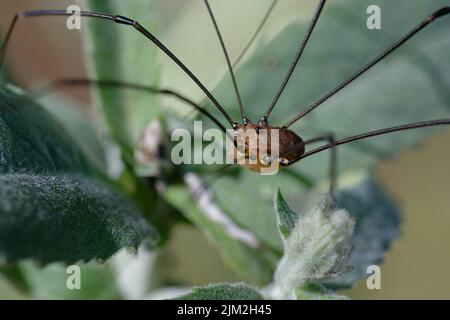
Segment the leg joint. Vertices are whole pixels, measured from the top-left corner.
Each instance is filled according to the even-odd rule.
[[[135,21],[126,17],[118,15],[114,16],[114,22],[119,23],[117,24],[134,25],[135,23]]]

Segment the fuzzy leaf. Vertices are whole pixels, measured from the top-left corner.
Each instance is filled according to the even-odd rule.
[[[122,247],[137,247],[146,237],[152,245],[157,241],[157,233],[144,219],[140,211],[88,162],[76,144],[57,121],[38,105],[23,95],[1,87],[0,97],[0,254],[11,261],[27,258],[32,258],[45,263],[56,261],[73,262],[79,260],[106,259]]]
[[[211,285],[204,287],[199,287],[193,288],[191,293],[175,298],[178,300],[262,300],[263,298],[259,292],[254,288],[248,285],[242,283],[230,284],[225,284],[217,284]]]
[[[306,286],[295,290],[295,295],[298,300],[348,300],[349,298],[343,295],[341,295],[329,290],[322,286],[313,284],[310,284]]]
[[[295,226],[295,224],[299,217],[289,206],[282,196],[279,188],[276,192],[274,202],[274,210],[275,210],[278,222],[278,227],[281,234],[285,239],[288,238]]]
[[[389,248],[393,240],[398,237],[400,230],[400,219],[399,210],[396,205],[380,188],[372,179],[367,179],[352,187],[341,191],[336,196],[336,201],[340,207],[346,208],[356,220],[355,229],[352,242],[353,244],[353,249],[348,261],[348,264],[351,268],[349,272],[343,274],[339,277],[322,282],[330,288],[347,288],[353,285],[357,280],[367,276],[366,270],[369,265],[378,265],[383,261],[384,255]]]
[[[90,175],[96,174],[96,170],[87,161],[73,140],[65,133],[64,129],[51,115],[25,96],[15,88],[6,88],[2,86],[0,90],[0,102],[1,106],[0,113],[0,174],[32,172],[38,174],[54,173],[83,172]]]
[[[354,228],[354,222],[346,210],[336,209],[332,200],[329,196],[325,196],[321,200],[318,205],[306,214],[299,217],[296,222],[294,227],[285,242],[284,250],[284,254],[277,267],[274,277],[276,285],[280,288],[282,296],[286,297],[292,294],[296,289],[314,281],[332,277],[343,272],[346,267],[346,261],[350,252],[351,246],[351,239]]]
[[[137,248],[143,239],[151,237],[150,244],[154,245],[157,240],[157,233],[144,219],[140,212],[123,196],[119,193],[94,180],[84,177],[69,175],[37,175],[29,174],[8,174],[0,176],[0,253],[10,261],[14,261],[26,258],[33,258],[44,263],[56,261],[75,262],[79,260],[106,259],[123,247]]]

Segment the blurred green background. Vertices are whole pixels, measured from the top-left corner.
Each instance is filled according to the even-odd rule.
[[[389,251],[382,267],[382,290],[367,290],[364,279],[346,294],[353,298],[366,299],[450,299],[450,177],[450,131],[446,130],[432,136],[419,147],[403,152],[398,156],[381,164],[376,171],[376,176],[401,205],[403,222],[401,236]],[[21,22],[10,50],[8,60],[9,71],[15,82],[26,88],[31,88],[46,80],[87,75],[80,34],[55,27],[51,19],[43,19]],[[226,66],[216,38],[204,9],[203,0],[154,0],[154,9],[158,27],[155,33],[170,48],[212,89],[226,71]],[[223,263],[219,255],[198,230],[187,226],[179,226],[169,244],[169,250],[163,254],[173,278],[195,285],[221,281],[235,280],[232,273]],[[213,1],[229,51],[234,58],[240,52],[272,0]],[[317,2],[312,0],[282,0],[265,27],[265,34],[275,34],[289,21],[296,19],[309,19]],[[49,8],[64,8],[74,1],[62,1],[2,0],[0,7],[0,29],[5,30],[14,13],[26,9]],[[198,100],[202,98],[201,92],[166,59],[161,57],[161,84],[183,89],[183,93]],[[66,92],[88,111],[90,104],[89,90],[71,89]],[[0,282],[0,298],[11,298],[20,297],[8,284]],[[449,3],[445,1],[436,1],[436,8]],[[376,110],[368,110],[368,116]],[[209,266],[205,271],[205,262]]]

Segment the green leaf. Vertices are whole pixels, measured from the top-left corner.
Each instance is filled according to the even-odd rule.
[[[278,222],[278,227],[281,234],[286,240],[290,234],[295,226],[295,224],[298,219],[297,213],[292,210],[284,199],[281,193],[280,188],[276,192],[274,200],[274,210],[275,210]]]
[[[107,172],[107,165],[105,157],[105,151],[95,126],[94,122],[83,110],[82,106],[60,95],[53,94],[37,101],[47,110],[63,125],[66,130],[77,143],[88,158],[89,162],[95,164],[96,167],[103,172]]]
[[[260,286],[268,284],[272,278],[274,260],[275,258],[271,252],[261,244],[257,242],[249,232],[241,229],[235,230],[239,226],[230,226],[222,221],[216,219],[198,207],[193,201],[191,191],[185,186],[171,186],[167,188],[165,195],[166,200],[185,214],[187,218],[203,231],[217,248],[232,270],[242,279],[251,284]],[[215,207],[211,209],[215,212]]]
[[[197,287],[193,288],[191,293],[175,298],[178,300],[262,300],[263,298],[259,292],[254,288],[246,284],[240,283],[232,284],[224,283],[222,284],[215,284],[204,287]]]
[[[88,24],[86,42],[91,71],[94,78],[105,80],[117,80],[145,85],[155,85],[158,80],[158,71],[156,59],[156,48],[152,43],[131,27],[93,19],[89,19]],[[136,92],[113,89],[100,88],[96,92],[96,104],[100,109],[110,134],[115,141],[121,146],[124,155],[128,160],[132,160],[134,147],[139,136],[151,118],[158,114],[156,96]],[[145,0],[129,1],[115,0],[111,1],[95,0],[88,0],[86,9],[106,13],[123,15],[139,21],[146,27],[152,30],[152,1]]]
[[[85,172],[90,175],[96,174],[95,170],[88,162],[73,140],[66,134],[64,129],[51,115],[14,88],[0,87],[0,102],[1,106],[0,113],[0,170],[0,174],[17,173],[24,173],[30,171],[37,174],[54,173],[62,172],[67,173]]]
[[[276,221],[269,204],[265,201],[256,193],[249,190],[243,191],[243,185],[238,184],[236,179],[228,177],[222,177],[212,183],[215,199],[222,209],[235,221],[249,230],[268,246],[281,253],[281,243],[276,228]],[[259,219],[254,219],[256,215]]]
[[[10,261],[31,258],[46,263],[54,261],[74,262],[79,260],[106,259],[123,247],[135,248],[146,238],[151,245],[157,241],[157,232],[144,219],[140,211],[86,160],[82,152],[60,124],[46,111],[23,95],[16,93],[3,87],[0,91],[0,254]]]
[[[328,287],[333,289],[350,287],[357,281],[362,278],[367,276],[367,267],[371,265],[378,265],[383,261],[384,255],[389,248],[393,240],[399,236],[400,230],[400,219],[399,210],[393,200],[381,190],[377,183],[370,179],[365,179],[352,187],[338,192],[336,196],[336,201],[340,207],[346,208],[356,220],[355,230],[352,241],[353,245],[353,249],[348,261],[348,264],[351,268],[349,272],[343,274],[339,277],[323,282]]]
[[[157,240],[156,232],[144,219],[140,212],[121,194],[94,180],[88,178],[71,175],[40,175],[28,174],[5,174],[0,176],[0,253],[6,256],[9,261],[13,261],[26,258],[33,258],[44,263],[55,261],[75,262],[79,260],[106,259],[123,247],[137,248],[143,239],[151,237],[149,243],[154,245]]]

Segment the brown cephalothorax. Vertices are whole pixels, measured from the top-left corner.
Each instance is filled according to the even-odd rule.
[[[251,124],[238,125],[233,134],[234,142],[229,144],[228,155],[232,157],[233,162],[250,170],[261,173],[263,169],[270,171],[270,169],[276,170],[280,167],[287,166],[290,162],[300,158],[305,153],[305,145],[302,139],[294,132],[284,127],[274,127],[262,124]]]

